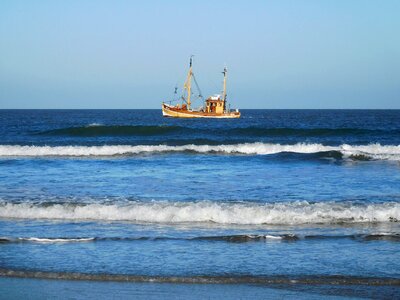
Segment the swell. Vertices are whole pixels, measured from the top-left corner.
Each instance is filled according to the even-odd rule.
[[[219,242],[236,243],[267,242],[294,242],[303,240],[308,241],[314,241],[337,240],[348,239],[361,242],[378,241],[400,242],[400,234],[396,233],[377,233],[375,234],[362,234],[340,235],[306,235],[284,234],[243,234],[231,235],[209,236],[185,237],[148,236],[128,237],[16,237],[0,237],[0,243],[4,244],[9,243],[36,243],[51,244],[101,242],[105,242],[109,241],[116,242],[158,241],[175,241],[177,240],[190,242],[197,241]]]
[[[239,235],[217,236],[202,237],[192,238],[191,240],[221,241],[235,243],[260,242],[273,241],[294,242],[302,240],[310,241],[313,240],[334,240],[349,239],[362,242],[373,241],[381,241],[400,242],[400,234],[394,233],[379,233],[375,234],[363,234],[341,235],[303,235],[305,236],[291,234],[273,235],[268,234],[266,235],[255,234],[253,235]]]
[[[262,137],[263,136],[271,136],[275,137],[282,136],[312,137],[333,136],[353,136],[395,134],[399,134],[400,130],[388,130],[352,128],[274,128],[256,127],[252,126],[248,127],[223,129],[225,128],[195,128],[179,126],[161,125],[107,125],[94,124],[86,126],[60,128],[36,133],[40,135],[63,136],[91,137],[96,136],[142,136],[165,135],[178,133],[187,134],[197,134],[226,135]]]
[[[300,275],[296,276],[280,275],[263,276],[245,275],[234,275],[209,276],[205,275],[191,276],[160,276],[138,275],[114,274],[97,274],[83,273],[61,272],[51,272],[24,270],[5,269],[3,267],[0,271],[0,276],[5,277],[30,278],[50,279],[73,280],[108,281],[139,282],[175,283],[198,284],[263,284],[280,285],[284,284],[295,285],[362,285],[385,286],[400,286],[400,279],[396,278],[350,276],[336,275]]]
[[[229,144],[211,145],[199,145],[189,144],[177,146],[163,145],[115,145],[93,146],[33,146],[11,145],[0,145],[0,157],[13,157],[17,156],[28,157],[60,156],[71,157],[92,157],[101,156],[105,157],[116,156],[126,156],[146,154],[179,153],[192,152],[190,153],[209,154],[242,155],[267,155],[285,153],[310,154],[316,154],[320,157],[347,158],[358,160],[392,160],[396,161],[400,160],[400,145],[383,145],[379,144],[359,145],[352,145],[344,144],[337,146],[329,146],[321,144],[298,143],[296,144],[283,144],[261,143],[258,142],[254,143]]]
[[[273,136],[277,137],[282,136],[313,137],[334,136],[349,136],[372,135],[395,134],[400,133],[400,130],[378,130],[354,128],[273,128],[251,127],[244,128],[237,128],[228,130],[229,133],[240,135],[249,136],[247,135],[256,136]]]
[[[172,126],[152,125],[154,126],[138,125],[133,126],[127,125],[115,125],[109,126],[93,124],[88,126],[78,127],[70,127],[51,130],[45,131],[38,133],[39,135],[66,136],[90,137],[101,136],[142,136],[163,135],[184,130],[184,127],[176,126]]]
[[[165,223],[169,224],[180,223],[204,223],[227,224],[257,225],[268,224],[274,225],[317,224],[336,224],[396,222],[400,219],[400,202],[393,202],[362,204],[351,202],[324,202],[310,203],[306,201],[285,202],[261,204],[255,203],[219,203],[207,201],[193,202],[165,202],[167,201],[116,203],[111,204],[55,203],[48,202],[40,203],[15,203],[2,201],[0,205],[0,218],[35,219],[80,220],[115,221],[127,221],[139,223]]]

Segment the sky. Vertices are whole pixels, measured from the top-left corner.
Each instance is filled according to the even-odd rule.
[[[222,86],[222,71],[225,65],[228,69],[227,92],[231,107],[250,108],[285,109],[361,108],[400,109],[400,1],[337,0],[215,1],[104,1],[100,0],[36,1],[1,0],[0,5],[0,108],[53,108],[58,109],[81,108],[114,108],[119,109],[160,108],[161,102],[171,100],[176,84],[181,89],[185,80],[190,55],[194,55],[194,73],[204,96],[220,93]]]

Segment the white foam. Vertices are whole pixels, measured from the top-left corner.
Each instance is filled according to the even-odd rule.
[[[381,145],[378,143],[374,144],[364,145],[356,145],[358,146],[344,144],[340,146],[340,150],[345,156],[358,155],[364,155],[371,158],[381,160],[393,160],[400,161],[400,145]]]
[[[283,238],[280,236],[267,235],[263,236],[265,237],[265,239],[277,240],[281,240]]]
[[[200,202],[136,202],[128,204],[89,204],[85,205],[57,204],[46,205],[23,203],[16,204],[8,202],[0,203],[0,217],[5,218],[40,219],[89,220],[122,221],[164,223],[176,223],[209,222],[221,224],[295,224],[318,223],[336,223],[340,222],[353,223],[387,222],[393,220],[400,220],[400,203],[396,202],[363,205],[359,205],[340,202],[322,202],[318,203],[298,202],[266,204],[244,203],[218,203],[206,201]]]
[[[374,159],[385,160],[400,160],[400,145],[395,146],[389,145],[372,144],[368,145],[349,145],[345,144],[338,146],[328,146],[320,144],[308,144],[300,143],[292,145],[288,145],[265,143],[258,143],[247,143],[228,145],[197,145],[191,144],[179,146],[157,145],[138,145],[134,146],[128,145],[81,146],[32,146],[10,145],[0,145],[0,156],[26,156],[30,157],[51,156],[109,156],[148,153],[176,152],[193,151],[199,153],[214,153],[257,155],[263,155],[274,154],[283,152],[304,153],[314,153],[330,151],[340,151],[344,156],[363,155]]]
[[[93,238],[45,238],[31,237],[29,238],[19,238],[19,240],[26,241],[36,242],[41,243],[60,243],[79,242],[87,242],[92,241],[95,239]]]
[[[95,127],[104,126],[100,123],[90,123],[90,124],[85,127]]]

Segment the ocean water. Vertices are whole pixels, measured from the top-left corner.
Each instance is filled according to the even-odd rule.
[[[243,110],[241,120],[185,120],[162,118],[160,110],[0,110],[0,276],[114,281],[159,284],[223,284],[224,289],[256,286],[258,295],[262,295],[262,289],[290,290],[289,295],[313,295],[386,298],[400,297],[400,110]]]

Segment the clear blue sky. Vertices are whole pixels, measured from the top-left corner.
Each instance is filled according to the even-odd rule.
[[[188,59],[191,54],[195,55],[194,70],[204,95],[216,93],[221,89],[221,70],[226,63],[229,71],[228,95],[233,107],[248,108],[400,108],[400,0],[375,1],[359,0],[315,1],[311,0],[241,1],[56,1],[33,1],[1,0],[0,5],[0,108],[159,108],[162,100],[169,100],[176,84],[182,86],[187,69]]]

